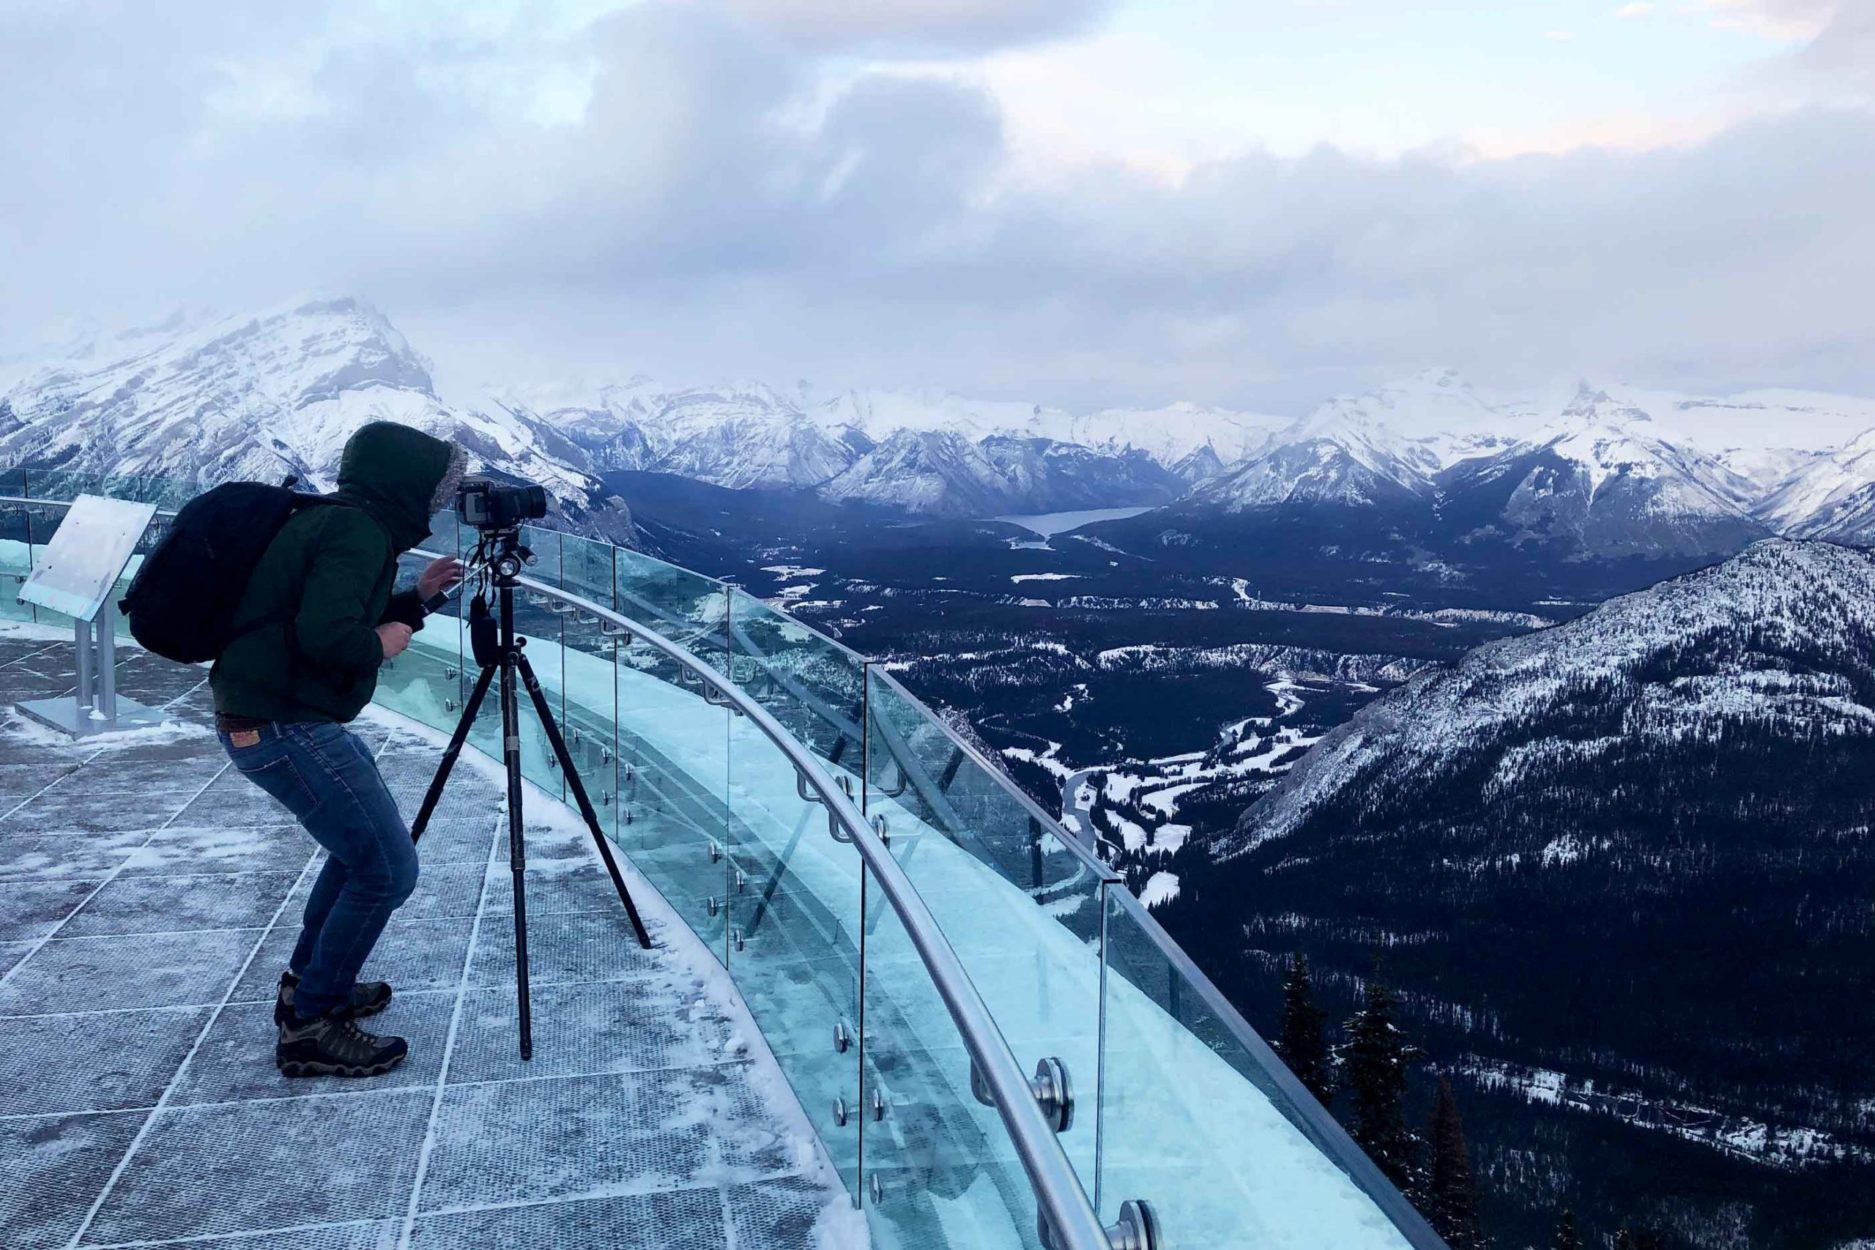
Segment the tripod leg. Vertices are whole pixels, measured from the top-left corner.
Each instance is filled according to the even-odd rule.
[[[518,705],[516,689],[516,661],[519,657],[518,650],[510,646],[501,664],[501,702],[507,787],[510,860],[512,879],[517,992],[519,1025],[519,1053],[524,1062],[532,1057],[531,1012],[525,898],[525,847]]]
[[[496,671],[494,665],[483,668],[426,794],[411,831],[412,841],[416,842],[425,830],[466,741]]]
[[[582,780],[574,766],[562,735],[529,661],[524,654],[517,654],[516,659],[526,688],[579,809],[626,911],[642,949],[652,949],[653,943],[626,885]]]

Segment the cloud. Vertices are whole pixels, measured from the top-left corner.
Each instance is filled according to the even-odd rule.
[[[890,51],[982,51],[1077,33],[1086,30],[1111,7],[1108,0],[718,0],[724,9],[791,39],[815,46],[857,47]]]
[[[1848,9],[1840,0],[1699,0],[1700,6],[1715,15],[1721,24],[1775,38],[1795,40],[1814,38],[1840,10]]]
[[[535,35],[467,39],[432,29],[364,32],[308,5],[263,23],[208,5],[13,8],[0,18],[0,206],[12,240],[0,340],[60,314],[138,315],[179,302],[258,307],[311,287],[373,298],[445,365],[492,380],[648,371],[687,381],[750,376],[857,384],[931,384],[1073,404],[1192,399],[1300,405],[1327,391],[1439,360],[1506,383],[1579,372],[1702,388],[1774,383],[1875,390],[1875,188],[1855,173],[1875,166],[1875,115],[1854,97],[1778,112],[1677,149],[1484,160],[1458,150],[1383,161],[1325,148],[1291,160],[1258,153],[1202,165],[1176,184],[1113,166],[1084,166],[1045,180],[1015,176],[996,100],[966,80],[906,78],[813,57],[771,31],[702,5],[644,4]],[[1850,62],[1866,30],[1853,25],[1803,54]]]

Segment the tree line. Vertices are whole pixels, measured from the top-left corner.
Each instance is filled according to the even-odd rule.
[[[1284,981],[1282,1018],[1275,1048],[1297,1080],[1326,1108],[1336,1112],[1338,1099],[1345,1094],[1345,1111],[1337,1111],[1355,1142],[1416,1207],[1453,1250],[1494,1250],[1482,1216],[1482,1195],[1473,1172],[1456,1098],[1449,1079],[1439,1076],[1431,1114],[1423,1130],[1408,1124],[1410,1074],[1426,1057],[1396,1023],[1396,996],[1377,974],[1366,981],[1355,1014],[1341,1024],[1340,1040],[1331,1040],[1325,1011],[1317,1004],[1307,957],[1298,953],[1289,959]],[[1585,1238],[1573,1209],[1559,1214],[1552,1250],[1666,1250],[1666,1241],[1655,1231],[1623,1224],[1608,1239]]]

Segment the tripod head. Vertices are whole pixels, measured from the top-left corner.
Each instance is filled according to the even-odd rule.
[[[471,570],[486,580],[491,580],[496,588],[513,588],[523,567],[535,563],[536,555],[522,543],[519,525],[481,530],[470,560]]]

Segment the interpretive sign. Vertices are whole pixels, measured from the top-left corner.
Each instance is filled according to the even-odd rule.
[[[74,501],[43,554],[34,558],[32,571],[18,594],[21,600],[82,621],[92,621],[111,596],[136,546],[156,512],[155,505],[84,494]]]

